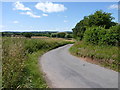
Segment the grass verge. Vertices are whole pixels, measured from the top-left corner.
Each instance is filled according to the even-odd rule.
[[[86,57],[91,58],[94,63],[94,61],[96,62],[97,60],[97,64],[98,63],[102,66],[107,67],[116,71],[120,71],[118,68],[118,65],[120,65],[118,54],[119,48],[115,46],[102,46],[87,44],[83,42],[76,42],[70,49],[71,54],[72,54],[76,56],[85,58]]]
[[[26,87],[33,88],[48,88],[48,87],[45,81],[43,76],[44,76],[42,72],[41,70],[40,72],[40,67],[38,63],[39,63],[39,62],[38,58],[46,52],[49,50],[47,49],[43,49],[45,50],[40,50],[31,54],[28,54],[28,59],[25,63],[26,66],[24,67],[23,71],[24,77],[25,75],[23,82],[22,80],[23,83],[22,84],[23,86],[21,87],[26,88]]]
[[[20,38],[3,38],[3,42],[2,43],[3,47],[2,60],[2,88],[48,88],[48,87],[45,81],[42,72],[38,69],[40,68],[38,62],[39,64],[38,60],[39,56],[40,56],[46,52],[50,50],[58,47],[64,45],[71,43],[73,43],[74,42],[64,40],[64,39],[51,38],[43,39],[38,39]]]

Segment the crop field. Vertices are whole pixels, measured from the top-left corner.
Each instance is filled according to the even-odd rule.
[[[4,36],[2,45],[3,50],[2,57],[2,88],[48,88],[48,87],[44,79],[44,75],[43,74],[40,70],[40,66],[38,64],[38,59],[41,55],[50,50],[63,45],[67,44],[72,43],[71,41],[67,41],[63,39],[60,40],[48,38],[41,38],[43,39],[35,38],[37,39],[31,38],[15,38],[5,37]]]

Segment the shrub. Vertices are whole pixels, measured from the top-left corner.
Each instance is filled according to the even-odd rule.
[[[52,33],[50,37],[57,37],[57,33]]]
[[[85,32],[84,37],[84,41],[88,43],[97,44],[99,43],[99,41],[105,33],[105,29],[101,27],[90,27],[92,28],[87,28],[87,30]]]
[[[102,41],[102,42],[106,42],[107,45],[118,46],[118,44],[120,41],[120,33],[119,35],[120,29],[120,25],[115,25],[117,26],[114,26],[107,30],[106,35],[105,33],[105,37]]]
[[[59,32],[61,33],[57,33],[57,37],[60,38],[65,38],[66,33],[64,32]]]
[[[89,43],[99,45],[108,45],[117,46],[120,41],[120,34],[119,33],[120,29],[120,25],[117,25],[110,28],[111,29],[106,29],[102,27],[95,27],[87,28],[87,29],[84,34],[84,39],[83,40],[87,43]]]

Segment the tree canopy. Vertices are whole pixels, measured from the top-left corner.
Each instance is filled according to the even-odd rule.
[[[98,11],[95,12],[95,13],[88,16],[85,16],[83,20],[82,20],[76,24],[75,28],[71,29],[73,30],[73,37],[76,39],[82,40],[85,30],[86,32],[87,27],[98,26],[105,27],[103,28],[108,29],[112,26],[115,26],[117,24],[111,20],[115,19],[113,18],[115,17],[110,16],[113,14],[104,12],[101,10]]]

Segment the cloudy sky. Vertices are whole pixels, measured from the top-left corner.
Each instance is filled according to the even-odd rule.
[[[71,31],[72,28],[85,16],[87,16],[94,13],[97,10],[102,10],[106,12],[112,13],[112,16],[116,17],[114,21],[118,22],[118,7],[117,2],[3,2],[2,5],[2,25],[0,22],[0,27],[2,30],[3,31]]]

